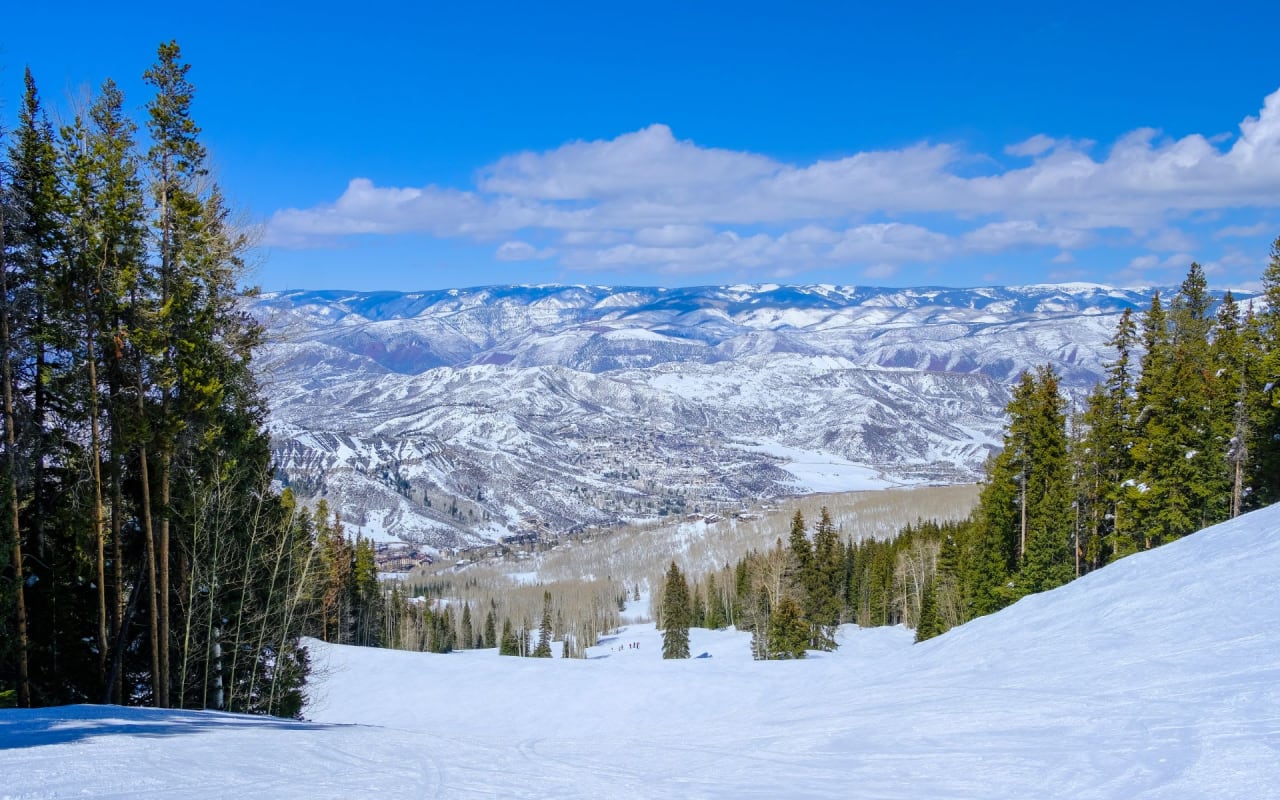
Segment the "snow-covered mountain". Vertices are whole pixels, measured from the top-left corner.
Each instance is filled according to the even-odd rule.
[[[1008,386],[1024,369],[1050,362],[1071,390],[1091,387],[1112,355],[1105,346],[1123,309],[1147,305],[1147,292],[1074,284],[970,289],[760,285],[672,289],[586,286],[492,287],[417,293],[298,291],[264,294],[250,308],[268,329],[269,342],[257,365],[269,396],[280,476],[305,496],[324,496],[354,530],[444,546],[484,542],[512,533],[646,517],[796,491],[973,479],[1000,438]]]
[[[841,628],[839,650],[798,661],[754,662],[749,657],[749,634],[693,629],[692,650],[710,658],[663,662],[653,624],[628,624],[579,660],[503,658],[491,649],[440,655],[312,644],[315,674],[304,723],[205,712],[92,706],[0,711],[0,794],[6,797],[325,798],[350,797],[671,798],[1092,798],[1099,800],[1274,797],[1280,781],[1280,597],[1280,506],[1271,507],[1132,557],[913,647],[909,630]]]

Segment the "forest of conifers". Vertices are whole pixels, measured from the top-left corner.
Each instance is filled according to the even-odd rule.
[[[834,626],[845,621],[865,626],[907,624],[922,641],[976,617],[995,612],[1026,595],[1054,588],[1126,555],[1147,550],[1280,498],[1280,294],[1280,239],[1276,239],[1262,279],[1262,302],[1240,306],[1229,291],[1215,304],[1200,265],[1193,263],[1178,291],[1168,301],[1157,292],[1140,318],[1125,310],[1109,345],[1115,350],[1103,383],[1096,386],[1080,409],[1069,409],[1055,373],[1047,366],[1023,375],[1012,393],[1002,451],[988,462],[978,506],[965,522],[940,524],[922,520],[889,540],[841,541],[825,513],[812,532],[798,513],[788,540],[692,582],[693,625],[731,624],[753,631],[757,658],[785,658],[804,654],[790,630],[803,628],[799,638],[810,648],[832,648]]]
[[[311,514],[271,489],[272,472],[263,401],[249,362],[262,331],[239,307],[247,238],[233,226],[224,197],[209,175],[199,129],[190,114],[193,91],[177,45],[169,42],[143,77],[153,90],[141,128],[124,113],[125,99],[112,81],[55,129],[28,70],[16,128],[0,132],[0,376],[3,419],[0,488],[0,706],[103,702],[298,714],[308,661],[298,639],[307,633],[345,642],[361,638],[356,598],[378,591],[368,542],[349,543],[324,509]]]

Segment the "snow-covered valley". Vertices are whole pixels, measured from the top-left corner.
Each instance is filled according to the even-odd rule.
[[[305,723],[197,712],[99,707],[0,711],[0,797],[198,798],[485,797],[1259,798],[1272,796],[1280,782],[1280,619],[1280,505],[1134,556],[917,646],[906,629],[841,629],[839,650],[792,662],[752,662],[745,633],[693,630],[691,661],[661,661],[660,637],[651,624],[632,622],[578,660],[503,659],[490,650],[437,655],[312,645],[315,673]]]
[[[482,544],[507,536],[737,507],[763,497],[897,485],[972,482],[1000,440],[1009,385],[1025,369],[1051,363],[1076,397],[1091,387],[1112,354],[1106,346],[1121,312],[1149,302],[1144,291],[1077,285],[963,289],[761,285],[672,289],[587,286],[509,286],[413,293],[279,292],[258,297],[249,309],[267,328],[268,342],[256,366],[270,402],[275,454],[281,478],[306,499],[326,499],[353,532],[379,539],[401,538],[438,548]]]

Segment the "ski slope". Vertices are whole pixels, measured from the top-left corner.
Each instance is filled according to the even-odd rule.
[[[500,658],[491,650],[435,655],[312,645],[319,673],[304,723],[209,713],[90,707],[0,711],[0,797],[315,798],[375,797],[756,798],[799,797],[936,798],[1267,798],[1280,792],[1280,509],[1278,505],[1123,561],[1050,593],[1032,597],[919,646],[903,629],[842,630],[840,650],[796,662],[752,662],[745,633],[694,630],[691,649],[709,658],[662,662],[659,635],[649,624],[631,624],[577,661]]]

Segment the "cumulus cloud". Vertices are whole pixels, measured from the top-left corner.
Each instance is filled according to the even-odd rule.
[[[265,241],[281,246],[326,246],[343,237],[420,233],[498,243],[498,258],[527,258],[542,253],[525,239],[549,242],[562,264],[582,268],[649,267],[666,271],[695,272],[726,268],[774,270],[841,265],[877,270],[959,254],[991,254],[1026,248],[1053,248],[1065,254],[1096,244],[1104,231],[1120,231],[1152,252],[1181,255],[1196,243],[1181,227],[1189,215],[1280,207],[1280,93],[1276,92],[1226,140],[1197,133],[1172,140],[1151,127],[1131,131],[1100,152],[1093,143],[1038,134],[1004,149],[1019,165],[1005,168],[989,156],[949,143],[923,142],[903,148],[868,151],[806,163],[788,163],[761,154],[710,147],[677,137],[668,126],[657,124],[610,139],[571,142],[549,151],[516,153],[478,170],[472,187],[391,187],[356,177],[334,201],[310,208],[279,210],[269,222]],[[1216,232],[1215,238],[1254,235],[1255,226],[1232,226]],[[973,175],[974,162],[991,167]]]

